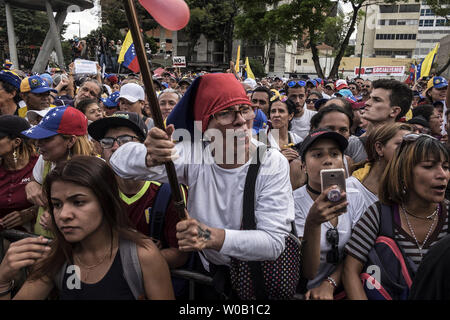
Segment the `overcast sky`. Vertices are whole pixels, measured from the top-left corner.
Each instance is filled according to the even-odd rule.
[[[98,28],[99,24],[98,17],[94,14],[100,10],[100,6],[96,6],[89,10],[85,10],[81,12],[68,13],[65,23],[67,26],[66,33],[62,36],[66,39],[71,39],[74,35],[78,35],[81,30],[81,37],[84,37],[92,31]],[[345,12],[351,12],[352,8],[351,4],[342,4]],[[356,38],[356,31],[352,36],[352,38]],[[70,24],[74,22],[76,24]],[[81,24],[79,25],[80,20]]]
[[[72,39],[74,35],[79,36],[81,30],[81,37],[85,37],[88,34],[93,30],[97,29],[99,25],[99,18],[94,14],[100,10],[99,6],[95,6],[93,9],[85,10],[80,12],[68,13],[65,23],[67,26],[66,33],[62,36],[66,39]],[[82,22],[79,24],[80,20]]]

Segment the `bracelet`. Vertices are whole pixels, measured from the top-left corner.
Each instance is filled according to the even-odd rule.
[[[0,292],[0,297],[4,296],[10,293],[14,287],[14,282],[15,284],[14,280],[11,280],[11,281],[7,290],[2,292]]]
[[[330,283],[331,283],[334,288],[336,289],[338,287],[336,282],[330,275],[326,280]]]

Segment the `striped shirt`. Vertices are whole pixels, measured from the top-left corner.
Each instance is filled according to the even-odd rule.
[[[379,201],[369,207],[362,216],[354,228],[350,239],[347,243],[345,249],[345,253],[350,255],[364,264],[367,262],[367,257],[369,252],[374,245],[379,234],[380,220]],[[420,253],[420,251],[413,237],[400,227],[400,219],[397,206],[394,207],[394,239],[405,254],[418,266],[422,259],[421,253],[425,256],[430,247],[448,234],[448,209],[449,203],[446,199],[441,205],[442,210],[440,212],[437,224]]]

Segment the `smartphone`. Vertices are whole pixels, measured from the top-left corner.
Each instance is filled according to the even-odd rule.
[[[346,182],[345,178],[346,174],[345,175],[345,170],[341,168],[342,169],[325,169],[320,171],[321,183],[321,188],[322,192],[331,186],[337,186],[340,192],[341,193],[345,191],[346,191]],[[338,211],[340,212],[346,212],[348,208],[344,208],[340,210]],[[339,201],[341,200],[336,200]]]

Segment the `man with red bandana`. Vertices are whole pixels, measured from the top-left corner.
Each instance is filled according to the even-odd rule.
[[[255,186],[255,210],[256,230],[248,231],[240,230],[243,216],[243,195],[247,171],[252,160],[256,163],[256,148],[262,144],[252,138],[252,125],[255,113],[242,86],[232,74],[221,74],[217,73],[202,76],[196,79],[167,119],[168,128],[164,131],[152,127],[144,145],[132,142],[125,144],[116,150],[110,160],[111,165],[118,175],[124,178],[149,179],[164,182],[169,181],[163,163],[170,160],[174,161],[179,183],[188,185],[190,194],[187,204],[187,219],[177,223],[177,234],[179,249],[183,251],[201,251],[200,256],[204,269],[213,275],[218,266],[228,271],[231,257],[248,261],[276,260],[285,248],[285,238],[291,230],[291,223],[294,218],[293,198],[289,175],[289,164],[285,157],[277,150],[269,148],[262,159]],[[171,139],[183,135],[183,141],[176,144]],[[210,298],[218,298],[212,293]]]

